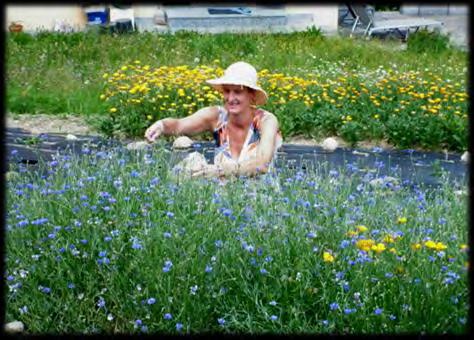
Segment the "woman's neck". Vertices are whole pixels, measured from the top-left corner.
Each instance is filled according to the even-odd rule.
[[[234,127],[245,129],[249,128],[248,127],[251,123],[254,117],[255,112],[255,108],[249,108],[245,113],[235,114],[229,114],[228,118],[228,122]]]

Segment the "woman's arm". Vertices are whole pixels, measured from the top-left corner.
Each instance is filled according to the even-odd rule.
[[[165,118],[156,122],[147,129],[144,136],[151,142],[152,142],[161,135],[192,135],[213,129],[217,121],[219,112],[216,106],[206,107],[199,110],[193,114],[187,117],[179,119],[173,118]]]

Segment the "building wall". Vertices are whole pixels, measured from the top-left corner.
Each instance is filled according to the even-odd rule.
[[[5,30],[7,30],[10,23],[14,21],[22,24],[25,31],[32,32],[39,30],[53,30],[57,20],[61,20],[67,23],[77,29],[83,29],[87,22],[87,18],[81,6],[75,5],[66,5],[62,6],[54,5],[45,5],[41,6],[27,5],[6,5],[5,22]]]
[[[68,24],[78,31],[84,29],[87,23],[87,17],[84,12],[84,8],[78,5],[66,5],[62,6],[54,5],[39,6],[29,5],[8,5],[6,8],[6,13],[5,30],[8,30],[8,25],[14,21],[18,21],[24,26],[24,30],[28,32],[33,32],[39,30],[53,30],[58,19]],[[284,8],[288,14],[301,14],[312,15],[312,21],[304,20],[297,24],[305,28],[313,25],[321,29],[326,32],[337,32],[338,20],[338,5],[285,5]],[[135,17],[152,17],[162,6],[158,5],[134,5]],[[99,11],[102,6],[95,6]]]

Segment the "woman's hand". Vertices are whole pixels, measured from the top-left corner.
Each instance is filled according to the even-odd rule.
[[[216,178],[220,177],[224,175],[224,169],[220,166],[218,166],[214,164],[210,164],[205,166],[198,170],[196,170],[191,173],[191,177],[194,178],[202,177],[205,178]]]
[[[239,164],[234,164],[226,163],[221,165],[210,164],[196,171],[193,171],[191,175],[192,178],[200,177],[209,178],[215,178],[229,176],[238,174]]]
[[[146,130],[145,134],[145,138],[150,142],[154,142],[159,136],[163,134],[164,130],[164,125],[162,121],[160,120],[159,120],[153,124]]]

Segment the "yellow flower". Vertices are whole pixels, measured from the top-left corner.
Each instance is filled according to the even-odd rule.
[[[428,248],[431,249],[435,249],[436,247],[436,243],[434,241],[430,240],[426,241],[424,245]]]
[[[371,246],[371,250],[376,251],[374,252],[379,253],[383,252],[386,248],[384,244],[382,243],[378,243],[377,245],[373,245]]]
[[[147,115],[147,119],[150,120],[154,119],[153,118],[152,115]]]
[[[125,71],[129,68],[127,66],[123,66],[122,65],[121,70]]]
[[[390,252],[394,254],[397,254],[397,250],[394,248],[390,248],[389,251]]]
[[[101,100],[104,100],[106,96],[104,95],[106,94],[101,94],[100,97]]]
[[[108,73],[104,73],[102,77],[104,78],[104,79],[108,77],[110,75]]]
[[[408,223],[407,222],[407,218],[405,217],[399,217],[397,221],[397,223],[402,224]]]
[[[425,246],[430,249],[432,249],[438,251],[444,250],[448,247],[441,242],[435,242],[431,240],[429,240],[425,242]]]
[[[346,120],[348,121],[352,121],[352,117],[349,115],[347,115]]]
[[[383,242],[388,243],[394,243],[395,241],[394,237],[391,235],[386,235],[383,240]]]
[[[356,242],[356,247],[367,252],[368,252],[375,243],[375,241],[370,239],[361,239]]]
[[[355,231],[349,231],[348,233],[347,231],[347,236],[352,237],[356,236],[359,234]]]
[[[463,251],[467,251],[468,249],[468,245],[464,244],[461,244],[460,248],[462,252]]]
[[[363,225],[360,225],[355,228],[360,232],[364,232],[368,230],[368,229],[367,227]]]
[[[112,114],[113,113],[117,112],[117,108],[114,107],[109,110]]]
[[[422,248],[420,247],[422,247],[420,243],[414,243],[416,244],[412,244],[411,248],[414,250],[418,250]]]
[[[334,261],[334,257],[331,253],[327,252],[324,252],[323,255],[323,261],[326,262],[332,262]]]
[[[375,114],[373,117],[375,118],[373,119],[379,119],[380,115],[379,117],[379,114]]]

